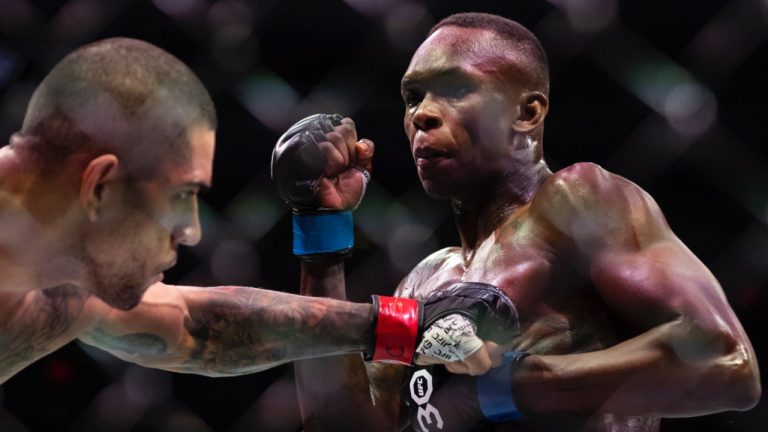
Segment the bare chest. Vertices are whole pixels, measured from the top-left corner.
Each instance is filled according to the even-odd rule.
[[[615,344],[617,332],[616,324],[610,319],[607,309],[583,272],[565,258],[563,253],[533,238],[521,235],[503,238],[491,238],[478,247],[474,255],[467,260],[458,248],[447,251],[439,264],[415,269],[404,286],[404,295],[421,298],[433,291],[447,288],[459,282],[481,282],[491,284],[503,290],[516,305],[520,319],[521,334],[513,343],[515,349],[544,354],[561,354],[596,350]]]

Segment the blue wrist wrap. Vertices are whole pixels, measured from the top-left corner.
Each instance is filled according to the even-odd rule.
[[[477,377],[476,380],[478,403],[485,417],[492,421],[499,422],[517,420],[524,417],[517,409],[512,393],[512,385],[511,381],[514,364],[529,354],[522,352],[506,352],[503,356],[502,366],[489,370],[487,374]]]
[[[293,213],[293,254],[300,256],[336,252],[351,249],[354,244],[354,234],[352,212],[347,210],[342,212],[325,212],[308,214],[300,213]]]

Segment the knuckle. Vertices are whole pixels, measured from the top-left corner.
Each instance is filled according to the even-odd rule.
[[[351,127],[353,130],[355,127],[355,123],[351,118],[347,117],[346,117],[342,120],[342,124],[346,126],[347,127]]]
[[[343,135],[351,137],[355,137],[357,136],[356,132],[356,128],[354,122],[351,121],[353,120],[349,120],[349,122],[344,122],[339,126],[335,129],[338,131],[342,133]]]

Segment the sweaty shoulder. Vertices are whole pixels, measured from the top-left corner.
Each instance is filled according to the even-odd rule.
[[[668,226],[658,206],[650,195],[637,185],[625,178],[612,173],[593,163],[577,163],[555,173],[542,184],[531,205],[531,210],[536,216],[573,241],[580,247],[598,247],[605,244],[624,245],[649,243],[657,240],[668,231]]]

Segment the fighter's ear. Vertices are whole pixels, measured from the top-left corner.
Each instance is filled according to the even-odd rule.
[[[80,190],[80,201],[90,221],[95,221],[98,216],[99,210],[103,205],[109,192],[109,183],[114,180],[118,176],[119,166],[119,159],[113,154],[103,154],[91,160],[86,167],[82,175]]]
[[[538,91],[524,92],[520,98],[520,112],[518,117],[514,124],[514,129],[520,133],[529,133],[543,123],[548,111],[548,99],[546,95]]]

